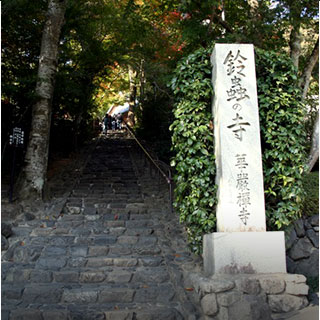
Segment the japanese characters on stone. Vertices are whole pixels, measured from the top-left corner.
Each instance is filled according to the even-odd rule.
[[[246,126],[250,126],[250,123],[245,120],[241,114],[241,110],[243,109],[241,102],[246,99],[251,99],[247,92],[247,90],[243,85],[242,78],[246,77],[245,70],[245,63],[247,58],[241,54],[240,50],[234,53],[230,50],[225,59],[223,63],[226,67],[226,74],[230,81],[230,86],[229,90],[226,90],[228,96],[227,101],[228,105],[234,110],[234,116],[231,120],[231,124],[227,127],[233,131],[235,138],[241,141],[243,140],[243,133],[246,132]]]
[[[247,221],[250,215],[250,204],[251,206],[250,200],[249,177],[246,171],[248,164],[246,160],[246,154],[236,154],[236,162],[235,166],[237,171],[236,188],[238,192],[237,197],[237,203],[240,209],[239,216],[244,225],[247,225]]]
[[[263,178],[258,105],[255,70],[254,49],[251,44],[216,44],[211,56],[212,68],[212,80],[214,91],[212,106],[214,121],[215,151],[217,172],[216,177],[216,183],[218,187],[218,200],[216,212],[217,218],[217,232],[249,232],[266,231],[264,200]]]
[[[242,111],[248,111],[242,109],[247,106],[242,102],[250,98],[243,82],[243,80],[246,76],[246,64],[247,58],[243,55],[239,49],[235,52],[229,51],[223,63],[225,66],[226,75],[230,80],[230,87],[226,90],[227,96],[226,106],[233,112],[234,116],[231,118],[230,123],[227,128],[232,130],[235,138],[241,142],[245,137],[246,127],[250,126],[249,122],[245,120]],[[237,171],[236,174],[237,205],[239,206],[239,213],[238,215],[244,225],[246,225],[250,215],[250,199],[249,176],[247,170],[248,164],[246,161],[246,154],[236,154],[236,162],[235,167]]]

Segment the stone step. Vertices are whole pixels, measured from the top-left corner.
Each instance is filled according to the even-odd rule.
[[[55,303],[57,302],[50,303],[44,302],[45,298],[38,299],[38,303],[28,302],[32,301],[37,292],[36,290],[29,290],[30,295],[30,299],[17,306],[11,301],[12,307],[6,305],[2,310],[2,320],[7,320],[29,319],[36,320],[41,319],[45,320],[54,319],[64,320],[75,319],[87,320],[98,319],[107,319],[118,320],[135,319],[166,320],[183,319],[178,306],[175,302],[168,302],[159,300],[157,304],[149,302],[138,301],[145,297],[142,294],[140,299],[136,298],[137,302],[126,302],[136,295],[131,292],[121,292],[123,291],[114,292],[112,297],[109,292],[102,292],[98,294],[94,291],[66,291],[61,294],[61,299],[65,302]],[[112,302],[115,297],[121,298],[122,302]]]
[[[121,212],[124,210],[118,210],[117,214],[109,213],[103,213],[103,209],[112,209],[110,208],[100,208],[99,207],[97,211],[101,214],[89,215],[82,214],[74,215],[62,215],[58,220],[54,220],[50,221],[43,220],[43,222],[38,224],[42,227],[46,226],[47,227],[56,225],[63,226],[64,223],[76,223],[78,227],[80,222],[92,221],[101,220],[105,221],[108,220],[150,220],[150,221],[154,218],[145,210],[145,205],[141,203],[133,203],[131,204],[127,204],[126,207],[129,211],[130,209],[135,208],[141,209],[142,213],[135,213]],[[36,226],[33,224],[31,225],[27,225],[24,227]],[[156,212],[153,209],[152,212]],[[96,218],[91,217],[95,216]],[[99,222],[96,223],[99,224]]]
[[[33,237],[28,240],[25,240],[26,244],[22,245],[19,241],[5,253],[2,260],[10,262],[14,262],[22,265],[27,264],[35,265],[43,267],[59,269],[68,266],[74,266],[70,263],[80,256],[84,267],[91,257],[104,257],[108,259],[116,258],[121,256],[125,259],[134,256],[141,256],[144,260],[148,255],[157,256],[162,252],[158,245],[158,238],[152,235],[122,235],[117,237],[110,235],[99,236],[77,237],[73,236],[45,237]],[[110,265],[110,262],[105,264]]]
[[[168,270],[163,267],[160,259],[157,261],[148,257],[144,261],[132,258],[126,259],[121,258],[109,259],[104,258],[88,259],[87,263],[88,267],[71,268],[65,267],[60,270],[37,268],[31,268],[26,265],[23,269],[16,264],[7,272],[2,281],[3,288],[3,293],[7,299],[17,299],[15,298],[10,298],[11,292],[10,288],[13,286],[22,287],[33,286],[46,286],[49,290],[50,286],[54,288],[57,286],[76,287],[91,287],[96,289],[118,287],[135,289],[138,288],[154,288],[170,286],[170,276]],[[159,265],[152,267],[135,266],[141,263],[150,265],[152,262]]]
[[[124,213],[116,209],[101,208],[97,210],[97,214],[92,213],[85,215],[81,214],[75,215],[64,215],[57,220],[34,220],[23,226],[12,227],[13,233],[17,236],[31,237],[29,241],[33,241],[35,237],[50,236],[56,236],[58,241],[59,235],[76,235],[80,236],[105,234],[119,235],[124,233],[130,235],[140,235],[151,234],[149,229],[162,227],[155,220],[154,215],[158,215],[161,216],[161,211],[153,210],[152,214],[146,213]],[[123,229],[114,229],[120,227]]]
[[[179,302],[181,289],[177,289],[178,281],[182,286],[182,274],[178,269],[184,262],[190,262],[191,258],[183,252],[186,243],[180,253],[178,243],[161,236],[168,231],[166,196],[163,186],[159,187],[157,175],[151,176],[149,170],[139,165],[139,173],[135,172],[137,165],[133,163],[129,150],[135,148],[135,142],[112,139],[105,140],[101,139],[68,198],[63,211],[57,219],[46,219],[29,221],[15,228],[18,241],[4,254],[2,265],[2,315],[3,319],[67,320],[76,319],[121,319],[186,319],[177,310],[185,310],[185,300]],[[177,234],[174,226],[172,233]]]
[[[130,286],[135,286],[140,283],[154,285],[162,283],[166,283],[169,279],[169,275],[167,270],[164,266],[164,259],[161,257],[157,257],[146,256],[145,258],[141,257],[131,258],[115,257],[113,258],[97,257],[85,259],[81,257],[68,259],[70,260],[62,269],[46,268],[49,265],[41,264],[34,266],[25,264],[22,266],[12,263],[11,269],[3,273],[2,285],[14,283],[16,284],[29,282],[34,283],[78,283],[82,284],[99,283],[110,283],[127,284],[130,282]],[[53,261],[49,262],[52,266]]]
[[[17,243],[17,247],[12,249],[15,253],[20,252],[27,251],[30,246],[37,246],[42,245],[59,247],[64,246],[64,247],[69,246],[82,244],[83,245],[126,245],[132,247],[132,245],[153,246],[157,243],[157,237],[153,235],[153,230],[157,229],[150,220],[132,220],[124,221],[118,220],[116,221],[107,221],[103,224],[113,228],[127,228],[131,226],[135,229],[132,232],[128,231],[124,234],[123,229],[112,230],[112,233],[100,234],[94,234],[94,230],[92,231],[85,228],[81,229],[77,228],[64,234],[57,234],[56,229],[49,228],[43,229],[34,229],[32,232],[33,235]],[[138,229],[142,227],[148,227],[144,234],[140,234]],[[62,232],[67,232],[64,228]]]
[[[116,214],[117,213],[146,213],[147,207],[142,199],[130,198],[126,203],[122,203],[118,200],[114,199],[112,202],[104,200],[104,196],[101,194],[101,202],[95,201],[92,203],[85,205],[83,202],[85,201],[71,202],[72,201],[66,202],[65,207],[62,213],[74,215],[84,214],[84,215],[88,214],[92,214],[101,213],[101,214],[108,213]]]
[[[104,194],[103,197],[99,197],[98,199],[95,195],[95,197],[89,195],[88,197],[77,197],[73,196],[68,199],[68,202],[77,201],[78,206],[79,205],[89,206],[91,205],[96,207],[97,208],[103,204],[104,202],[105,206],[113,201],[124,201],[128,203],[135,203],[133,202],[140,203],[144,201],[144,200],[141,195],[132,196],[127,194],[111,194],[107,193],[109,194]]]
[[[56,237],[58,244],[61,240],[63,244],[66,236],[86,237],[90,235],[92,237],[99,237],[108,235],[119,236],[124,234],[129,235],[135,235],[139,236],[144,235],[151,235],[153,231],[162,227],[163,226],[154,220],[146,219],[142,213],[140,217],[129,217],[124,214],[105,214],[104,216],[98,215],[88,215],[86,221],[77,220],[59,221],[55,222],[49,226],[45,222],[37,226],[17,227],[12,228],[14,234],[24,237],[27,243],[33,242],[31,243],[37,242],[37,237],[41,237],[40,240],[43,240],[44,235],[48,237],[47,243],[52,242],[52,237]],[[88,243],[92,243],[91,239]],[[74,239],[71,240],[72,244]]]
[[[183,319],[180,313],[172,307],[169,307],[149,306],[149,309],[145,307],[141,306],[140,309],[136,309],[136,304],[131,306],[121,305],[121,310],[119,306],[104,306],[105,311],[96,311],[101,309],[96,306],[92,306],[91,308],[83,306],[77,308],[73,305],[68,306],[52,305],[46,306],[46,309],[40,310],[35,307],[26,309],[19,307],[15,310],[10,312],[8,308],[2,311],[2,320],[15,320],[19,319],[46,320],[52,319],[67,320],[71,319],[86,320],[98,319],[115,320],[131,320],[135,319],[162,320],[168,320]]]

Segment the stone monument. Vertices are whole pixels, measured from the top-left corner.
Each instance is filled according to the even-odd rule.
[[[204,268],[207,275],[215,273],[261,273],[286,272],[284,232],[266,232],[266,226],[263,181],[260,134],[253,44],[216,44],[212,54],[214,98],[212,108],[214,119],[215,151],[217,172],[216,181],[218,188],[217,223],[217,233],[204,235]]]

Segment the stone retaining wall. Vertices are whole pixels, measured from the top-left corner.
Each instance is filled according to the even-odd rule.
[[[308,277],[314,277],[319,275],[319,215],[315,215],[310,217],[307,217],[297,220],[294,224],[286,239],[287,259],[287,272],[302,274]]]
[[[264,320],[276,318],[280,314],[298,310],[307,306],[308,302],[307,298],[308,290],[306,283],[306,277],[302,275],[292,274],[259,274],[215,275],[209,278],[204,277],[197,273],[185,273],[186,284],[194,288],[197,294],[204,314],[206,319],[223,320],[237,320],[241,319],[252,320]]]
[[[282,318],[285,314],[302,309],[309,304],[307,297],[309,288],[306,284],[306,277],[315,277],[319,275],[319,214],[311,217],[307,217],[300,219],[294,223],[292,228],[287,234],[286,239],[287,273],[251,274],[217,274],[210,277],[204,277],[202,273],[191,273],[186,271],[184,275],[187,287],[193,288],[196,298],[201,306],[205,319],[224,320],[237,320],[241,319],[252,320],[258,320],[277,319]]]

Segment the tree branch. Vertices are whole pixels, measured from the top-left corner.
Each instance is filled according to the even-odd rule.
[[[212,18],[219,24],[225,28],[228,32],[232,33],[234,32],[233,30],[227,22],[222,20],[222,19],[219,15],[214,12],[212,14]]]
[[[302,96],[303,100],[304,99],[306,98],[310,82],[311,75],[314,68],[319,58],[319,36],[313,49],[312,53],[306,66],[304,70],[301,78],[299,82],[299,84],[303,91]]]
[[[212,29],[213,19],[216,7],[214,6],[212,9],[212,13],[210,17],[210,22],[208,26],[208,34],[210,35],[212,33]]]
[[[308,163],[307,164],[308,168],[307,172],[310,173],[315,164],[319,158],[319,109],[318,111],[316,121],[314,125],[312,140],[312,144],[308,159]]]

